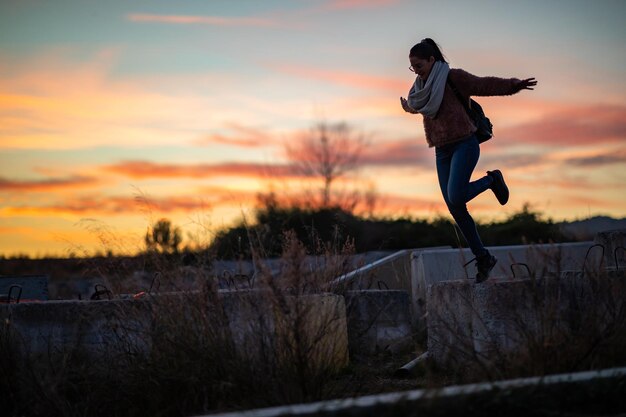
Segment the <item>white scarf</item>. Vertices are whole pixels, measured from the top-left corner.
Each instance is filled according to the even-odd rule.
[[[436,116],[442,101],[446,82],[448,75],[450,69],[448,63],[441,61],[435,61],[428,77],[426,83],[418,76],[409,92],[407,99],[409,106],[425,116],[432,118]]]

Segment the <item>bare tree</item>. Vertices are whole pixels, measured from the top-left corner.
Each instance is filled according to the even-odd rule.
[[[178,227],[173,227],[170,220],[162,218],[146,233],[145,242],[148,250],[156,250],[162,253],[178,253],[178,247],[182,241],[181,232]]]
[[[308,134],[301,141],[286,144],[286,155],[302,174],[312,177],[318,177],[323,180],[322,199],[322,204],[325,208],[331,204],[331,187],[334,181],[352,171],[358,169],[361,154],[368,142],[363,134],[355,132],[353,128],[345,122],[341,122],[332,124],[322,121],[313,126]]]

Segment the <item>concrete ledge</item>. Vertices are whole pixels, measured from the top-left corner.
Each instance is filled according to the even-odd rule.
[[[384,289],[401,289],[409,290],[410,286],[410,262],[411,250],[402,250],[397,252],[339,277],[332,282],[330,286],[337,287],[341,287],[352,290],[364,290],[373,288]]]
[[[121,341],[127,347],[134,346],[137,350],[145,352],[150,344],[145,336],[148,332],[150,317],[149,307],[144,301],[128,300],[113,300],[111,301],[50,301],[43,303],[27,303],[0,305],[0,318],[15,335],[22,351],[29,354],[43,354],[61,352],[79,348],[88,353],[99,355],[106,351],[111,352],[114,347],[121,347]]]
[[[20,298],[20,302],[41,301],[47,301],[49,298],[48,287],[49,277],[46,275],[34,275],[30,276],[0,276],[0,302],[9,302],[8,297],[11,286],[16,285],[21,288]],[[11,296],[11,302],[15,302],[18,291],[14,290]]]
[[[399,392],[345,399],[228,413],[210,414],[211,417],[393,417],[401,416],[414,417],[429,415],[461,415],[465,416],[482,415],[534,415],[532,411],[562,412],[567,411],[579,413],[583,410],[590,410],[591,415],[598,415],[621,412],[626,408],[626,368],[614,368],[604,370],[546,376],[458,386],[451,386],[440,389]]]

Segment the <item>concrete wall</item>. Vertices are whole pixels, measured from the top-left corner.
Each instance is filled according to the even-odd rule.
[[[16,335],[23,351],[37,355],[79,349],[95,355],[124,346],[133,346],[144,351],[148,348],[149,340],[142,335],[149,330],[149,307],[144,301],[115,300],[113,301],[50,301],[43,303],[25,303],[6,305],[0,305],[0,320],[6,320],[10,328]]]
[[[184,325],[192,331],[205,331],[207,325],[221,326],[240,353],[250,358],[268,358],[268,353],[284,352],[290,348],[297,332],[300,343],[306,344],[312,365],[339,368],[348,364],[348,344],[344,298],[338,295],[322,294],[297,297],[286,295],[275,299],[262,291],[224,291],[219,293],[208,303],[200,303],[201,293],[167,294],[139,299],[124,299],[96,301],[51,301],[43,303],[32,303],[0,305],[0,318],[15,335],[22,351],[36,355],[69,351],[77,349],[95,358],[103,354],[114,355],[126,352],[148,353],[155,337]]]
[[[347,313],[350,352],[357,355],[366,355],[387,351],[395,353],[402,351],[411,350],[414,346],[412,334],[409,296],[408,292],[400,290],[364,290],[360,291],[350,291],[345,294]]]

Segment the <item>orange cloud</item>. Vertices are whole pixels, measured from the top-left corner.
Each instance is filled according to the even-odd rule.
[[[265,177],[296,177],[301,176],[293,165],[275,165],[255,163],[239,163],[235,162],[216,164],[197,164],[193,165],[171,164],[164,164],[145,161],[127,161],[116,164],[104,166],[103,169],[107,171],[137,179],[152,178],[176,178],[180,177],[205,178],[224,176]]]
[[[58,203],[43,205],[32,205],[6,206],[0,209],[0,214],[7,216],[56,216],[61,214],[82,215],[88,214],[92,215],[96,213],[117,214],[125,212],[129,212],[131,207],[136,207],[137,202],[133,199],[117,197],[107,198],[81,197]]]
[[[399,215],[408,215],[412,213],[431,214],[447,214],[448,210],[442,198],[427,199],[388,194],[379,195],[376,206],[376,213],[382,215],[398,216]]]
[[[89,177],[79,176],[73,176],[66,178],[53,178],[38,180],[9,180],[4,178],[0,178],[0,191],[52,191],[60,189],[64,189],[73,188],[93,186],[99,183],[97,179]]]
[[[593,207],[597,209],[614,211],[616,209],[623,209],[624,201],[612,201],[606,198],[600,198],[587,196],[585,195],[576,194],[574,195],[565,196],[561,198],[561,204],[572,207]]]
[[[47,216],[70,215],[85,216],[108,215],[124,215],[146,211],[161,213],[169,213],[177,211],[188,212],[203,211],[214,206],[240,204],[249,204],[256,200],[256,192],[252,191],[231,189],[216,187],[205,187],[197,194],[190,196],[178,196],[152,197],[138,196],[134,197],[118,196],[107,197],[83,196],[64,200],[56,203],[37,205],[7,206],[0,208],[0,215],[11,216]]]
[[[234,17],[212,16],[177,15],[161,15],[135,13],[126,15],[127,20],[134,22],[147,22],[173,24],[198,24],[218,26],[238,26],[261,27],[269,27],[276,26],[276,22],[271,19],[255,17]]]

